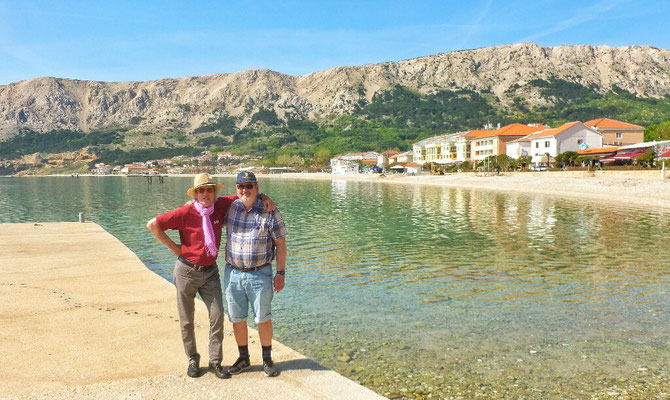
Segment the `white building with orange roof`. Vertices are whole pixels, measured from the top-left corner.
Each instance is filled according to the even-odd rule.
[[[414,154],[411,150],[409,151],[390,156],[389,159],[389,163],[392,164],[402,164],[410,162],[414,161],[413,160]]]
[[[533,163],[538,164],[547,160],[553,158],[557,155],[566,151],[573,151],[584,150],[588,148],[598,148],[603,147],[603,135],[594,129],[587,126],[583,123],[579,121],[564,124],[556,128],[545,129],[533,135],[530,140],[530,153]]]
[[[377,165],[378,166],[384,168],[388,167],[391,162],[391,157],[395,156],[400,153],[399,152],[394,150],[391,150],[383,152],[378,156]]]
[[[531,138],[538,132],[535,132],[520,138],[511,141],[506,143],[506,155],[512,158],[517,159],[523,156],[529,156],[531,153],[531,143],[530,145]]]
[[[362,165],[372,166],[376,165],[377,159],[380,153],[372,152],[359,152],[357,153],[350,153],[336,156],[330,160],[332,174],[338,174],[359,173]]]
[[[619,146],[640,143],[644,141],[644,128],[641,126],[625,122],[607,118],[600,118],[585,122],[584,124],[595,129],[603,135],[603,146]]]
[[[414,162],[412,162],[405,165],[406,174],[413,175],[417,175],[421,174],[422,168],[422,164],[421,164]]]
[[[497,129],[489,130],[476,130],[469,132],[465,137],[471,141],[471,153],[470,158],[474,161],[481,161],[492,155],[498,155],[507,154],[507,143],[526,136],[532,133],[548,128],[549,127],[539,124],[532,124],[526,125],[519,123],[513,123]]]

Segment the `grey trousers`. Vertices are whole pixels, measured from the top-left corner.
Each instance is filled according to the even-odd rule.
[[[183,343],[186,355],[189,359],[194,358],[200,361],[200,356],[197,351],[195,338],[194,327],[195,295],[199,293],[207,308],[209,315],[210,328],[209,335],[209,354],[210,362],[217,364],[222,362],[223,328],[224,314],[221,284],[217,265],[205,271],[198,271],[177,260],[173,274],[173,280],[177,290],[177,303]]]

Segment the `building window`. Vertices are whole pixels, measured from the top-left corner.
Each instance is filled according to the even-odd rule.
[[[539,142],[536,142],[536,148],[539,148]]]
[[[622,139],[622,134],[621,132],[617,132],[616,135],[616,139]]]
[[[551,147],[550,146],[550,141],[545,141],[545,148]]]

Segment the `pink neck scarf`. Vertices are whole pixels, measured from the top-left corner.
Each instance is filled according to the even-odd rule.
[[[218,253],[218,249],[215,243],[215,237],[211,221],[209,217],[214,211],[214,202],[208,207],[206,208],[196,200],[193,203],[195,208],[202,217],[202,226],[204,234],[205,240],[205,249],[207,254],[213,257],[217,257]]]

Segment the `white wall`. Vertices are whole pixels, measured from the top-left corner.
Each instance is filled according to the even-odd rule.
[[[599,148],[603,147],[603,135],[600,134],[593,129],[585,125],[580,123],[557,135],[559,143],[558,148],[558,154],[568,151],[575,151],[580,150],[578,140],[580,139],[586,143],[591,148]]]
[[[512,158],[517,159],[521,156],[527,155],[531,155],[530,146],[530,142],[507,142],[506,145],[506,154]]]
[[[529,155],[534,156],[541,156],[547,153],[553,157],[557,156],[557,144],[556,137],[551,136],[534,139],[531,139],[531,145]],[[549,143],[549,147],[545,147],[547,142]]]

